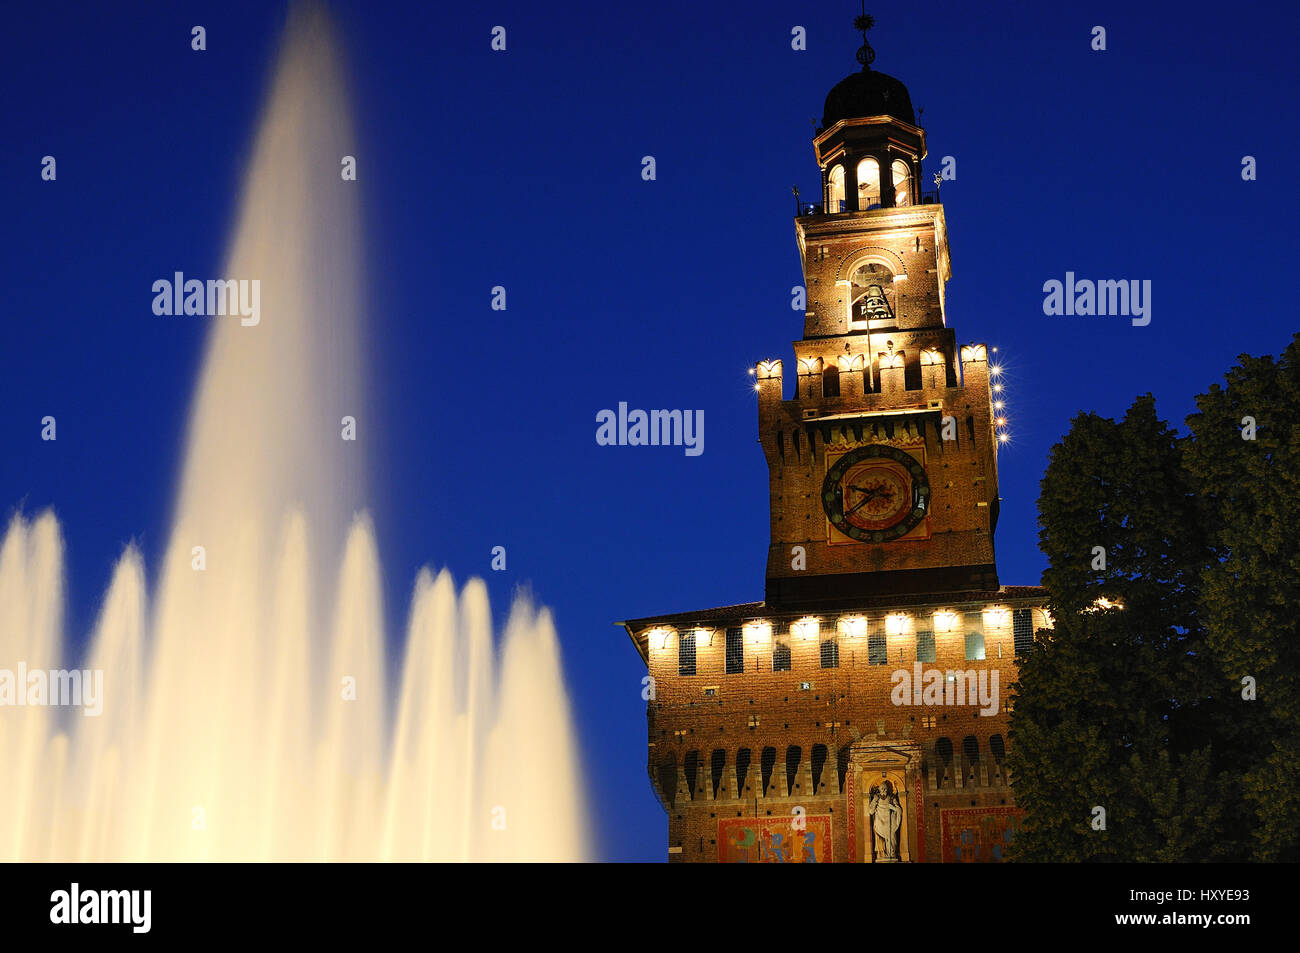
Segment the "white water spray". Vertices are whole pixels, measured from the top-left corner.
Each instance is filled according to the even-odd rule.
[[[0,860],[583,859],[588,852],[577,760],[554,627],[548,612],[518,600],[510,615],[497,661],[486,588],[473,579],[458,596],[448,574],[419,573],[410,606],[405,658],[397,679],[385,673],[380,566],[371,521],[359,511],[365,440],[341,440],[342,417],[367,421],[361,404],[357,184],[341,180],[340,159],[355,152],[334,43],[326,16],[313,8],[293,12],[252,157],[225,277],[260,281],[261,320],[247,328],[236,318],[184,319],[215,321],[193,410],[172,533],[150,607],[141,555],[130,547],[117,565],[84,660],[69,662],[63,640],[63,542],[54,515],[12,519],[0,550],[0,671],[82,668],[103,673],[103,712],[97,717],[40,704],[0,704]]]

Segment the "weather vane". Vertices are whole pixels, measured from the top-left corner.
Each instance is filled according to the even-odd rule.
[[[863,13],[855,18],[854,23],[855,29],[862,33],[863,44],[857,52],[857,60],[864,70],[869,70],[871,64],[875,58],[876,54],[867,41],[867,32],[874,27],[875,21],[873,16],[865,12],[865,0],[863,0]]]

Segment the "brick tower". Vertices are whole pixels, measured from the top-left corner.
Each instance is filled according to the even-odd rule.
[[[812,145],[821,173],[822,203],[801,208],[794,225],[807,289],[803,336],[795,342],[789,400],[783,360],[762,361],[755,369],[760,439],[769,469],[770,533],[764,601],[622,622],[648,667],[649,774],[669,817],[670,861],[841,862],[998,861],[1018,822],[1006,774],[1007,697],[1015,676],[1015,658],[1047,624],[1041,587],[1000,587],[995,566],[1001,390],[985,344],[960,345],[947,323],[945,288],[951,273],[945,214],[937,195],[921,190],[926,141],[902,82],[870,68],[875,54],[865,41],[871,18],[862,17],[861,68],[831,89]]]

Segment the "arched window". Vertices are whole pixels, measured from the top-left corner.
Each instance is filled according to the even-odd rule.
[[[945,765],[951,765],[953,757],[953,746],[951,740],[946,737],[940,737],[936,743],[936,753],[941,763]]]
[[[822,397],[836,397],[840,396],[839,375],[839,368],[834,364],[827,365],[823,372],[823,380]]]
[[[989,748],[996,763],[1000,765],[1003,763],[1006,753],[1004,740],[1001,734],[993,734],[989,740]]]
[[[891,165],[891,173],[895,199],[894,204],[899,207],[911,205],[911,177],[910,168],[906,162],[900,159],[895,159]]]
[[[880,171],[879,164],[875,158],[867,157],[860,161],[857,168],[858,210],[864,210],[879,207],[880,203]]]
[[[968,735],[963,740],[963,752],[968,763],[973,765],[979,762],[979,746],[976,737],[972,735]]]
[[[736,765],[737,787],[736,797],[743,797],[747,788],[748,772],[752,758],[751,748],[741,748],[737,750]]]
[[[845,197],[845,171],[843,165],[836,165],[831,169],[828,179],[827,206],[826,210],[829,214],[844,211]]]

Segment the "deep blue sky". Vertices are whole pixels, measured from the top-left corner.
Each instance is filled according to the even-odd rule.
[[[800,283],[789,186],[818,191],[810,137],[827,89],[855,68],[854,3],[755,3],[495,5],[334,2],[355,80],[360,183],[366,218],[377,448],[370,468],[391,619],[400,627],[415,570],[424,563],[487,577],[500,620],[516,585],[526,585],[557,614],[602,857],[663,860],[666,824],[646,782],[642,665],[615,619],[760,599],[767,538],[766,478],[747,368],[760,358],[789,356],[803,319],[789,308],[791,286]],[[1154,391],[1162,414],[1179,424],[1199,393],[1244,351],[1278,353],[1297,326],[1292,298],[1297,223],[1296,8],[1292,3],[931,3],[874,8],[876,67],[905,81],[930,136],[926,180],[945,154],[957,158],[957,180],[943,185],[954,271],[946,302],[959,338],[1000,347],[1014,441],[1000,455],[999,575],[1008,585],[1039,581],[1034,503],[1047,452],[1080,409],[1119,415],[1138,392]],[[8,14],[0,42],[4,311],[0,347],[0,508],[57,509],[67,540],[71,630],[82,639],[122,546],[136,538],[156,572],[206,320],[154,317],[150,282],[175,272],[217,274],[285,6],[281,3],[224,0],[220,3],[38,4]],[[1082,277],[1151,279],[1153,323],[1137,329],[1121,318],[1045,318],[1041,284],[1069,270]],[[623,400],[633,407],[705,410],[705,452],[596,446],[594,414]],[[40,442],[39,419],[58,416],[58,443]],[[508,547],[508,572],[488,571],[492,546]],[[507,26],[508,53],[489,51],[490,29]],[[489,310],[491,286],[508,288],[508,312]],[[208,52],[189,50],[192,25],[208,28]],[[58,158],[58,182],[39,179],[44,154]],[[1107,27],[1108,51],[1090,51],[1090,29]],[[808,51],[790,50],[792,26],[808,28]],[[658,181],[642,182],[640,158],[657,157]],[[1259,181],[1240,180],[1245,154],[1258,158]]]

